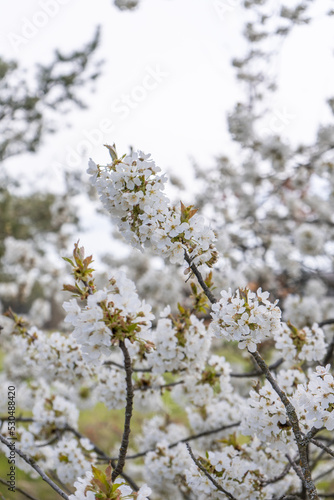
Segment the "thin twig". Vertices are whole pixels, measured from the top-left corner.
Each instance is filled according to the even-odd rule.
[[[230,373],[230,376],[233,377],[241,378],[246,377],[251,377],[256,376],[263,375],[263,372],[260,370],[255,370],[257,371],[242,373]],[[275,362],[267,367],[271,370],[273,370],[280,366],[284,361],[284,360],[285,359],[281,358]]]
[[[316,481],[320,481],[318,480],[324,477],[328,474],[332,473],[334,470],[334,465],[332,468],[321,473],[313,479]],[[321,496],[320,493],[319,496]]]
[[[19,449],[15,447],[15,453],[18,455],[40,475],[44,481],[50,485],[50,487],[54,489],[60,496],[66,500],[70,499],[66,494],[66,493],[61,490],[44,472],[35,462],[35,461],[28,456]],[[10,450],[13,448],[12,444],[2,435],[0,433],[0,438],[1,442],[5,444]]]
[[[31,495],[20,488],[16,486],[15,487],[15,492],[18,492],[22,494],[27,498],[30,500],[39,500],[32,496]],[[0,478],[0,483],[4,484],[4,485],[8,486],[8,483],[4,480]]]
[[[311,500],[318,500],[319,498],[314,484],[312,480],[310,468],[308,461],[308,455],[307,450],[308,440],[305,440],[303,435],[300,429],[298,417],[295,409],[284,391],[281,389],[272,375],[267,365],[257,350],[251,353],[253,356],[257,364],[281,400],[285,407],[292,428],[299,453],[304,486],[307,490]]]
[[[312,438],[311,437],[310,442],[323,450],[333,457],[334,457],[334,451],[327,446],[323,445],[319,440]]]
[[[146,368],[136,368],[132,367],[132,372],[136,372],[151,373],[152,371],[152,367]],[[123,370],[125,370],[124,364],[123,366],[122,364],[112,361],[106,361],[105,360],[104,365],[110,365],[115,366]]]
[[[275,483],[284,478],[288,473],[291,467],[290,461],[284,468],[282,472],[278,475],[270,479],[265,480],[261,480],[261,486],[265,486],[269,484]]]
[[[132,382],[132,375],[131,358],[127,349],[125,345],[124,341],[120,341],[119,346],[122,351],[124,358],[124,365],[126,373],[126,403],[125,414],[124,429],[122,439],[117,465],[112,474],[112,483],[122,473],[124,466],[129,443],[129,437],[131,430],[130,426],[133,409],[133,402],[134,394]]]
[[[93,446],[93,451],[95,451],[100,457],[104,458],[107,462],[111,462],[111,464],[114,470],[116,467],[116,458],[114,459],[107,456],[106,453],[90,440],[90,442]],[[138,491],[139,487],[132,478],[122,471],[121,475],[127,482],[132,488],[133,490]],[[79,439],[81,439],[85,437],[85,436],[75,429],[69,426],[67,426],[62,430],[67,431],[72,433]]]
[[[304,482],[304,477],[301,469],[295,462],[287,453],[286,455],[285,455],[289,462],[291,466],[294,470],[301,481],[303,484]]]
[[[319,327],[322,327],[328,325],[334,324],[334,318],[330,319],[328,319],[323,321],[319,323],[318,324]]]
[[[334,337],[331,342],[329,344],[327,348],[327,351],[323,361],[322,360],[322,365],[325,366],[330,362],[333,354],[334,348]]]
[[[311,468],[312,470],[315,469],[318,463],[326,453],[326,450],[322,450],[313,460],[312,466]],[[334,444],[334,439],[333,439],[328,443],[330,447],[330,445]],[[319,478],[317,477],[315,480],[316,480]]]
[[[33,422],[35,421],[34,418],[30,417],[15,417],[15,421],[18,422]],[[9,418],[9,416],[0,416],[0,421],[7,421]]]
[[[208,287],[205,283],[203,278],[201,274],[194,263],[192,263],[192,261],[190,257],[186,251],[185,254],[185,259],[187,263],[188,263],[190,268],[196,277],[203,290],[203,291],[211,303],[213,304],[217,302],[217,300]]]
[[[181,381],[177,381],[169,383],[159,385],[155,386],[151,386],[147,385],[148,386],[142,386],[134,387],[134,391],[145,391],[153,389],[154,390],[159,390],[167,388],[172,387],[179,385],[184,384],[184,380],[179,380]]]
[[[190,456],[196,465],[206,476],[210,481],[217,489],[223,493],[231,500],[237,500],[233,495],[226,490],[220,485],[217,482],[208,472],[200,463],[195,457],[189,444],[187,442],[186,444],[187,448],[190,455]]]

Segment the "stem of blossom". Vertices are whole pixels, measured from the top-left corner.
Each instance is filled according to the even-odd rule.
[[[16,486],[15,487],[15,492],[17,492],[21,493],[27,498],[30,500],[39,500],[32,496],[31,495],[20,488]],[[4,480],[0,478],[0,483],[6,485],[4,486],[8,487],[8,483]]]
[[[309,440],[311,441],[310,442],[316,446],[320,448],[326,452],[333,457],[334,457],[334,451],[327,446],[323,445],[320,441],[313,438]]]
[[[66,500],[69,500],[69,497],[55,484],[33,460],[19,449],[15,447],[15,453],[20,456],[23,460],[35,470],[50,487],[54,489],[60,496]],[[12,445],[4,436],[0,434],[0,441],[7,446],[11,451]]]
[[[236,500],[236,498],[222,487],[222,486],[217,483],[216,481],[209,473],[200,463],[195,457],[189,444],[187,442],[186,444],[187,448],[190,455],[190,456],[196,465],[206,476],[218,490],[222,492],[231,500]]]
[[[252,352],[251,353],[260,369],[261,369],[266,378],[270,383],[284,405],[294,434],[299,453],[302,474],[303,476],[303,482],[311,500],[318,500],[319,498],[317,491],[311,477],[311,473],[308,461],[308,455],[307,450],[308,440],[305,441],[304,437],[300,429],[299,424],[298,417],[294,407],[285,393],[278,385],[264,360],[261,356],[258,351]]]
[[[289,463],[294,470],[301,481],[303,483],[304,483],[304,479],[303,474],[300,468],[291,457],[287,454],[285,454],[286,458],[288,459]]]
[[[257,370],[257,371],[242,373],[230,373],[230,376],[233,377],[239,378],[250,377],[259,376],[263,374],[261,370]],[[285,361],[283,360],[285,359],[281,358],[275,362],[267,367],[271,370],[275,369],[279,366]],[[218,377],[221,374],[217,374]]]
[[[195,264],[192,263],[191,259],[186,251],[185,252],[185,259],[187,263],[188,263],[190,268],[196,277],[203,290],[203,291],[211,303],[213,304],[217,302],[217,300],[205,283],[203,278],[201,274],[197,268]]]
[[[284,468],[282,472],[278,475],[270,479],[264,480],[261,481],[261,485],[262,487],[279,481],[285,477],[288,473],[292,466],[290,462],[284,467]]]
[[[120,341],[119,346],[122,351],[124,359],[124,365],[126,373],[126,399],[125,418],[123,435],[117,465],[112,474],[112,481],[114,482],[117,477],[122,473],[125,463],[126,457],[129,441],[129,437],[131,430],[130,424],[133,410],[133,402],[134,394],[132,382],[132,372],[131,359],[128,351],[125,345],[124,341]]]
[[[311,470],[314,470],[318,465],[319,461],[323,459],[323,457],[326,453],[326,450],[322,450],[313,460]],[[329,446],[331,446],[333,443],[334,445],[334,440],[333,439],[329,442]],[[315,478],[315,481],[317,481],[319,477],[319,475]],[[332,469],[334,470],[334,466]],[[326,474],[328,473],[326,470]],[[322,476],[323,472],[320,476]]]
[[[224,430],[239,426],[241,422],[240,421],[235,423],[224,426],[214,429],[195,434],[182,439],[170,444],[167,448],[172,448],[177,446],[178,444],[182,443],[186,443],[189,441],[201,438],[202,437],[214,434]],[[133,455],[129,455],[125,458],[130,459],[135,459],[144,456],[148,453],[152,451],[155,451],[155,448],[151,448]]]

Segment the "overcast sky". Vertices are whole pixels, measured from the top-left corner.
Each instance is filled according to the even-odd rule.
[[[46,138],[44,146],[37,155],[25,155],[8,160],[6,166],[20,174],[29,171],[38,181],[42,172],[60,177],[60,170],[85,165],[87,156],[103,163],[107,157],[100,142],[116,143],[119,153],[127,152],[129,144],[151,153],[160,165],[167,170],[172,169],[186,179],[191,173],[191,156],[204,166],[213,164],[215,155],[226,152],[226,115],[243,91],[235,84],[234,73],[230,66],[231,58],[242,53],[242,40],[239,36],[243,11],[236,0],[144,0],[135,12],[121,12],[113,6],[110,0],[85,1],[81,0],[18,0],[11,2],[0,1],[2,5],[1,28],[1,52],[5,56],[17,59],[28,68],[37,62],[50,62],[54,48],[69,50],[79,47],[92,37],[96,24],[102,25],[102,41],[98,56],[106,59],[102,77],[97,83],[97,92],[88,96],[89,110],[76,112],[65,120],[63,128],[57,135]],[[285,131],[292,139],[301,138],[306,141],[311,139],[317,122],[329,119],[322,102],[334,90],[333,65],[333,18],[326,18],[321,15],[329,1],[315,0],[317,19],[311,27],[297,27],[293,35],[282,47],[277,67],[280,77],[281,91],[272,103],[273,112],[285,112],[293,117]],[[224,14],[216,7],[219,3],[226,6]],[[70,117],[72,129],[65,126]]]

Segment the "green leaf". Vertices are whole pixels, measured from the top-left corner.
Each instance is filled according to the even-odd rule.
[[[74,264],[72,260],[66,257],[62,257],[63,259],[64,260],[71,264],[72,266],[73,268],[74,266]]]

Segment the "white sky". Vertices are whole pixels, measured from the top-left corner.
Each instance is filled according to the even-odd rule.
[[[55,135],[46,137],[44,145],[38,154],[27,154],[7,160],[6,167],[35,187],[47,184],[55,188],[60,181],[62,170],[80,166],[86,168],[88,156],[101,163],[109,160],[102,143],[116,143],[119,154],[127,152],[130,145],[150,153],[163,170],[176,172],[186,184],[192,175],[190,156],[203,166],[214,164],[214,157],[228,152],[228,137],[226,131],[226,114],[242,94],[242,88],[236,82],[229,60],[242,53],[243,44],[239,34],[242,23],[243,10],[237,0],[142,0],[139,9],[133,12],[121,12],[113,6],[111,0],[18,0],[11,2],[0,0],[2,15],[0,21],[1,53],[4,57],[17,59],[29,69],[37,62],[48,63],[52,58],[52,49],[70,50],[79,48],[91,38],[97,24],[102,24],[102,43],[97,56],[107,59],[103,69],[103,77],[98,80],[96,93],[87,95],[88,110],[76,112],[64,119],[63,129]],[[299,26],[283,45],[277,65],[281,90],[272,102],[273,117],[280,113],[290,116],[283,132],[292,140],[311,141],[319,121],[328,122],[331,116],[324,104],[325,97],[334,96],[333,41],[333,19],[321,15],[332,2],[328,0],[315,0],[314,10],[318,15],[311,27]],[[18,48],[13,45],[13,35],[22,35],[27,24],[35,26],[40,22],[46,26],[36,28],[28,43],[20,43]],[[124,94],[132,94],[133,109],[119,107]],[[164,75],[155,82],[148,75],[157,67]],[[54,16],[40,13],[53,3],[58,10]],[[100,128],[103,120],[109,120],[113,127],[109,132]],[[227,6],[224,15],[217,10],[217,4]],[[87,135],[92,136],[94,130],[98,136],[87,142]],[[82,151],[83,139],[86,143],[86,150]],[[151,89],[142,89],[148,83]],[[70,120],[72,128],[65,126]]]

